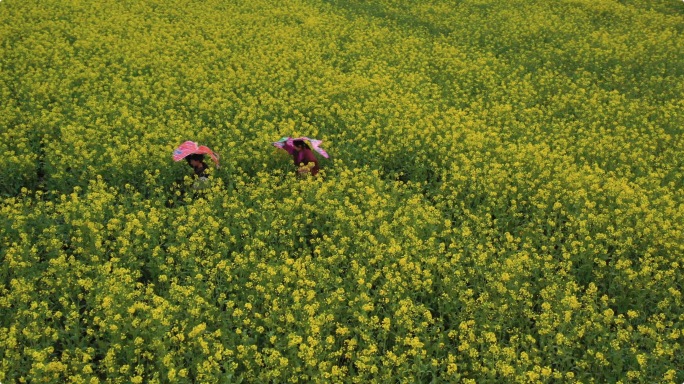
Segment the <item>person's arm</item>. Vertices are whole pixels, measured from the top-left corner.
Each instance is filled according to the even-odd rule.
[[[298,172],[303,173],[312,172],[313,169],[318,170],[318,161],[317,159],[310,150],[303,150],[302,155],[302,159],[300,164],[296,164],[299,166]]]
[[[315,166],[318,165],[318,161],[314,154],[309,150],[305,150],[304,153],[303,160],[302,162],[306,165],[310,165],[308,164],[313,163],[311,166]]]
[[[288,152],[290,155],[294,155],[296,152],[294,148],[295,147],[291,145],[286,142],[285,142],[281,148]]]

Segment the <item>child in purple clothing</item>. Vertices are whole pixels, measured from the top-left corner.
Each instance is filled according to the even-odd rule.
[[[294,152],[290,152],[293,157],[294,163],[298,168],[298,174],[303,176],[309,173],[313,176],[316,176],[320,169],[318,161],[311,149],[303,140],[293,140],[293,148]]]
[[[279,141],[271,143],[276,147],[284,150],[292,156],[294,163],[297,168],[297,172],[299,176],[304,176],[309,175],[316,176],[319,172],[320,168],[318,159],[314,152],[318,152],[322,157],[329,158],[328,153],[320,147],[322,140],[313,139],[306,137],[293,138],[291,137],[282,137]]]

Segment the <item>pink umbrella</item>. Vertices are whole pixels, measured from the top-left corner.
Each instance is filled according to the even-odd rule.
[[[211,157],[214,162],[216,167],[219,168],[219,156],[209,148],[205,146],[199,146],[196,142],[190,141],[186,141],[175,149],[173,153],[173,160],[177,162],[192,154],[207,154]]]

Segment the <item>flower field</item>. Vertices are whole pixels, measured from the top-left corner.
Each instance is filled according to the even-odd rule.
[[[684,2],[672,0],[420,0],[186,0],[3,0],[0,4],[0,370],[0,383],[398,383],[683,383],[684,374]],[[320,138],[331,159],[321,159],[321,177],[297,179],[291,159],[270,145],[284,135]],[[189,166],[171,161],[172,150],[186,139],[196,141],[221,154],[221,168],[212,169],[206,189],[196,189]]]

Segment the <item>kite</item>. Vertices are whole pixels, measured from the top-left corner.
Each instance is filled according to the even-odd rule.
[[[199,146],[196,142],[190,141],[186,141],[175,149],[173,153],[173,160],[177,162],[185,158],[190,155],[195,154],[208,154],[212,159],[215,164],[216,168],[219,168],[219,156],[209,148],[205,146]]]

